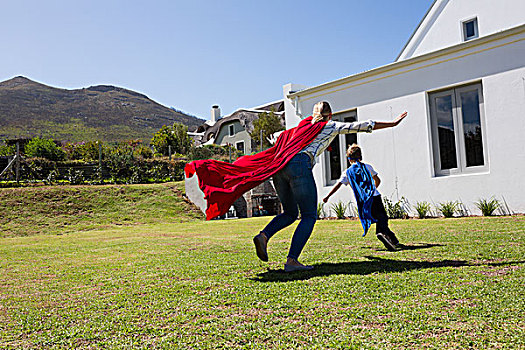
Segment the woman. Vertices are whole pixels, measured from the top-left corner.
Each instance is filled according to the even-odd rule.
[[[311,124],[324,123],[322,129],[310,143],[299,151],[284,167],[273,175],[274,185],[283,207],[283,213],[278,215],[253,239],[258,257],[263,261],[268,261],[267,248],[268,240],[277,232],[293,223],[297,218],[300,212],[301,220],[294,233],[286,262],[284,268],[286,272],[311,269],[314,267],[301,264],[298,260],[300,254],[310,236],[317,218],[317,191],[312,169],[316,158],[323,153],[337,135],[350,133],[365,132],[397,126],[406,116],[406,111],[391,122],[369,121],[345,123],[331,121],[332,111],[328,102],[319,102],[314,106]]]

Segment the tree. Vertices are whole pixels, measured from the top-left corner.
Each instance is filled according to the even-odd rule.
[[[64,151],[59,147],[55,143],[52,139],[48,139],[36,137],[29,141],[25,147],[25,154],[30,157],[38,157],[45,158],[50,160],[57,161],[64,160],[66,155]]]
[[[261,130],[262,130],[263,146],[265,148],[271,147],[271,145],[267,138],[276,132],[281,131],[285,129],[281,124],[280,117],[275,114],[273,110],[269,112],[264,112],[259,114],[259,118],[252,123],[254,127],[250,135],[254,141],[255,141],[260,145]]]
[[[166,156],[169,155],[169,146],[171,146],[171,151],[172,153],[186,154],[191,150],[192,140],[187,133],[188,131],[188,127],[179,123],[174,123],[172,127],[164,126],[153,136],[151,143],[155,148],[156,152]]]

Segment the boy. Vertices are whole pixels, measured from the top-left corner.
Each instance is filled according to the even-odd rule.
[[[338,182],[327,196],[322,201],[326,203],[331,195],[332,195],[343,185],[351,185],[355,196],[358,208],[358,212],[364,231],[363,237],[367,232],[372,223],[376,222],[376,236],[384,245],[390,251],[394,251],[402,247],[394,233],[388,228],[388,216],[382,202],[381,195],[377,189],[380,183],[380,179],[377,173],[372,166],[361,162],[362,158],[361,149],[357,144],[352,144],[346,153],[351,165],[341,177]]]

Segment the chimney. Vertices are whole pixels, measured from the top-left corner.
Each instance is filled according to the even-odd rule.
[[[217,122],[221,117],[221,113],[220,109],[218,105],[213,105],[211,111],[211,121],[213,122]]]

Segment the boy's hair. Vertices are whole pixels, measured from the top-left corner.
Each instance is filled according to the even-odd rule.
[[[360,146],[354,143],[348,148],[347,153],[347,157],[348,157],[354,160],[362,160],[362,154]]]

